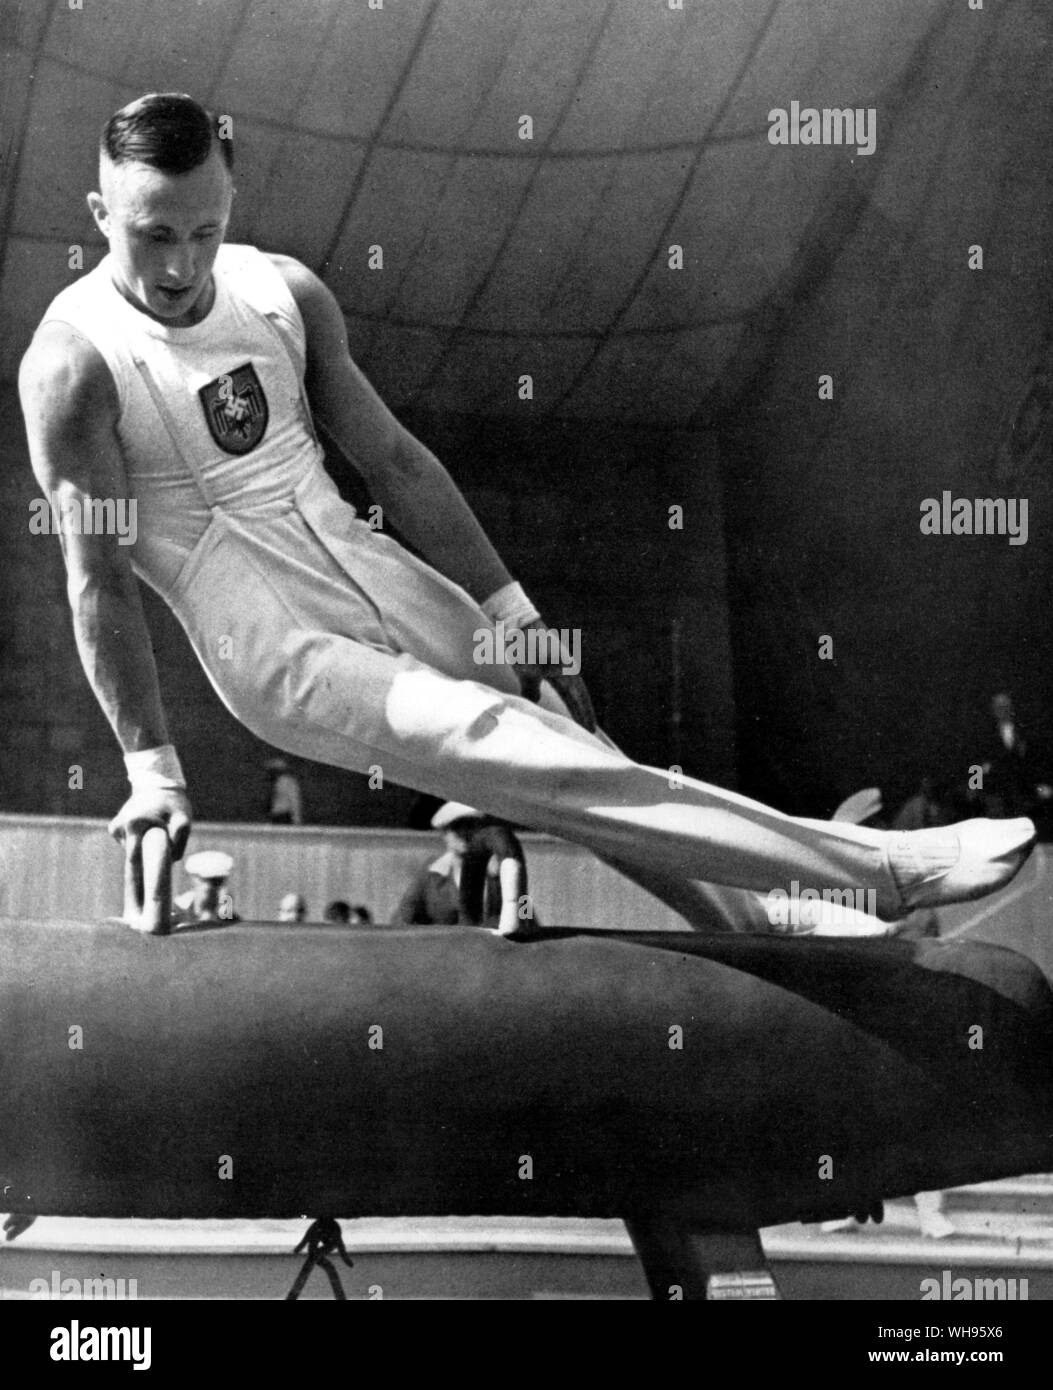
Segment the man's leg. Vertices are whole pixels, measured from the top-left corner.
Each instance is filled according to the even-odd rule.
[[[276,531],[287,553],[296,542],[304,560],[284,573],[271,551],[262,563],[253,551],[258,538],[247,535],[211,552],[180,596],[181,611],[210,676],[236,716],[281,750],[362,772],[379,765],[386,779],[469,804],[503,819],[557,834],[642,873],[760,891],[789,887],[874,889],[878,916],[901,916],[904,902],[889,861],[889,845],[927,845],[926,831],[896,838],[865,827],[792,818],[745,797],[633,762],[563,716],[521,699],[512,667],[478,661],[477,634],[489,623],[467,595],[393,544],[357,523],[356,539],[326,545],[355,586],[345,594],[329,574],[304,574],[315,562],[308,535],[285,535],[296,522],[284,521]],[[1005,872],[988,847],[966,846],[964,882],[973,897]],[[218,659],[232,639],[240,661]],[[924,877],[928,867],[921,852],[915,877]],[[1019,824],[1005,823],[1008,839],[1021,833]],[[246,565],[255,569],[257,584],[247,586]]]
[[[387,779],[470,804],[503,819],[554,833],[646,873],[658,871],[679,880],[703,880],[756,891],[789,890],[792,879],[815,890],[857,888],[875,891],[877,915],[891,919],[903,913],[903,901],[887,859],[888,834],[870,828],[789,817],[742,796],[686,778],[674,788],[666,771],[635,764],[561,716],[474,682],[451,679],[405,656],[397,657],[327,633],[293,634],[272,654],[280,663],[272,673],[258,671],[265,688],[284,697],[263,710],[257,701],[235,712],[273,744],[288,751],[362,772],[378,764]]]

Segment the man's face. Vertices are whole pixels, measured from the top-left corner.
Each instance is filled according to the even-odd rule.
[[[470,831],[462,828],[458,829],[451,827],[444,832],[444,838],[446,850],[458,858],[463,858],[467,853],[469,846],[468,838]]]
[[[992,713],[997,720],[1003,722],[1014,720],[1014,709],[1011,696],[1006,693],[997,693],[992,697],[991,704]]]
[[[204,318],[212,304],[211,270],[229,220],[233,193],[232,179],[217,148],[213,148],[208,160],[187,173],[172,176],[137,161],[115,165],[103,156],[100,172],[101,192],[88,194],[89,207],[110,248],[116,287],[140,310],[173,327],[188,326]]]

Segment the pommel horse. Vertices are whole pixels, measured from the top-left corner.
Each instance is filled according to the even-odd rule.
[[[309,1212],[346,1217],[469,1215],[615,1217],[625,1220],[655,1298],[703,1299],[720,1270],[764,1270],[758,1227],[870,1212],[882,1199],[1051,1168],[1053,1145],[1053,995],[1043,974],[1023,956],[1001,947],[965,942],[811,939],[551,928],[515,942],[476,928],[350,928],[334,925],[223,923],[170,930],[167,836],[148,831],[141,881],[131,880],[125,922],[0,920],[0,1175],[28,1213],[151,1218],[292,1218]],[[74,1024],[83,1045],[68,1046]]]

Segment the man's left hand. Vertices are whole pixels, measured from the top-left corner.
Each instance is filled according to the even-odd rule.
[[[585,683],[580,675],[567,673],[564,665],[557,663],[517,664],[515,668],[519,676],[524,697],[535,703],[539,703],[541,681],[547,681],[561,697],[574,721],[591,732],[596,732],[597,723],[592,701]],[[522,631],[533,629],[546,632],[550,631],[541,619],[523,625]]]

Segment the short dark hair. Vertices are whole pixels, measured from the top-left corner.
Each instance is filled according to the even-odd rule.
[[[206,162],[216,141],[228,169],[233,169],[233,145],[229,135],[220,133],[219,118],[185,93],[154,93],[139,98],[120,109],[108,120],[102,132],[100,149],[115,164],[137,161],[168,174],[186,173]]]

